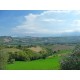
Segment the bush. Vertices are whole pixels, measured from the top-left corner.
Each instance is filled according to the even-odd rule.
[[[78,47],[72,52],[74,53],[65,57],[61,60],[61,69],[66,70],[80,70],[80,49]]]
[[[11,52],[7,53],[9,54],[9,57],[8,62],[11,63],[11,60],[14,59],[16,60],[14,61],[25,61],[30,60],[27,54],[23,51],[19,51],[17,52]]]
[[[9,63],[13,64],[15,61],[15,59],[11,59],[10,58]]]
[[[13,58],[17,61],[25,61],[29,60],[28,54],[27,56],[26,53],[22,51],[20,51],[13,54],[14,57]]]
[[[61,69],[66,70],[80,70],[80,58],[76,56],[68,56],[62,60],[61,63]]]
[[[8,59],[8,54],[6,52],[2,51],[0,51],[0,70],[2,70],[6,69],[6,67]]]

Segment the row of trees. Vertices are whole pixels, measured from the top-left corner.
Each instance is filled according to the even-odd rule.
[[[23,51],[13,52],[9,52],[9,62],[11,59],[15,59],[17,61],[27,61],[40,59],[44,59],[48,56],[52,55],[53,54],[52,50],[50,50],[44,51],[44,50],[39,52],[35,52],[29,49],[24,49]]]

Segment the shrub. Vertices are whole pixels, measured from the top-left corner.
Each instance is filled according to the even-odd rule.
[[[11,60],[14,59],[16,60],[14,61],[25,61],[30,60],[27,54],[23,51],[19,51],[17,52],[11,52],[7,53],[9,54],[9,57],[8,62],[11,63]]]
[[[2,51],[0,51],[0,70],[2,70],[6,69],[6,67],[8,59],[8,54],[6,52]]]
[[[80,68],[80,57],[74,56],[70,55],[72,56],[68,56],[61,61],[61,69],[66,70],[79,70]]]
[[[65,56],[61,61],[61,69],[66,70],[80,70],[80,46],[79,48],[77,47],[73,52],[73,54]]]
[[[54,53],[57,53],[57,51],[54,51]]]
[[[17,61],[25,61],[29,60],[28,54],[27,56],[26,53],[22,51],[18,51],[20,52],[17,52],[13,54],[15,56],[13,58]]]
[[[15,59],[11,59],[10,58],[9,63],[13,64],[15,61]]]

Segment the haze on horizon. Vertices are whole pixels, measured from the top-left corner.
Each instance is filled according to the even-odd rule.
[[[80,11],[78,10],[52,10],[54,11],[48,10],[0,10],[0,36],[41,36],[41,37],[45,36],[49,37],[47,36],[59,36],[65,34],[65,35],[68,34],[68,35],[70,34],[71,36],[71,33],[75,33],[80,34]]]

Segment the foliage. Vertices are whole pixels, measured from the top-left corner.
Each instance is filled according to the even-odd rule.
[[[14,59],[17,61],[25,61],[30,59],[28,59],[28,55],[26,55],[26,53],[22,51],[17,51],[19,52],[13,52],[15,53],[10,52],[9,55],[9,60]]]
[[[66,70],[80,70],[80,46],[76,46],[75,49],[74,49],[72,54],[68,55],[62,59],[61,64],[61,69]]]
[[[6,69],[6,67],[8,59],[8,54],[6,52],[2,51],[0,51],[0,70],[2,70]]]
[[[15,59],[11,59],[10,58],[9,63],[13,64],[15,61]]]

